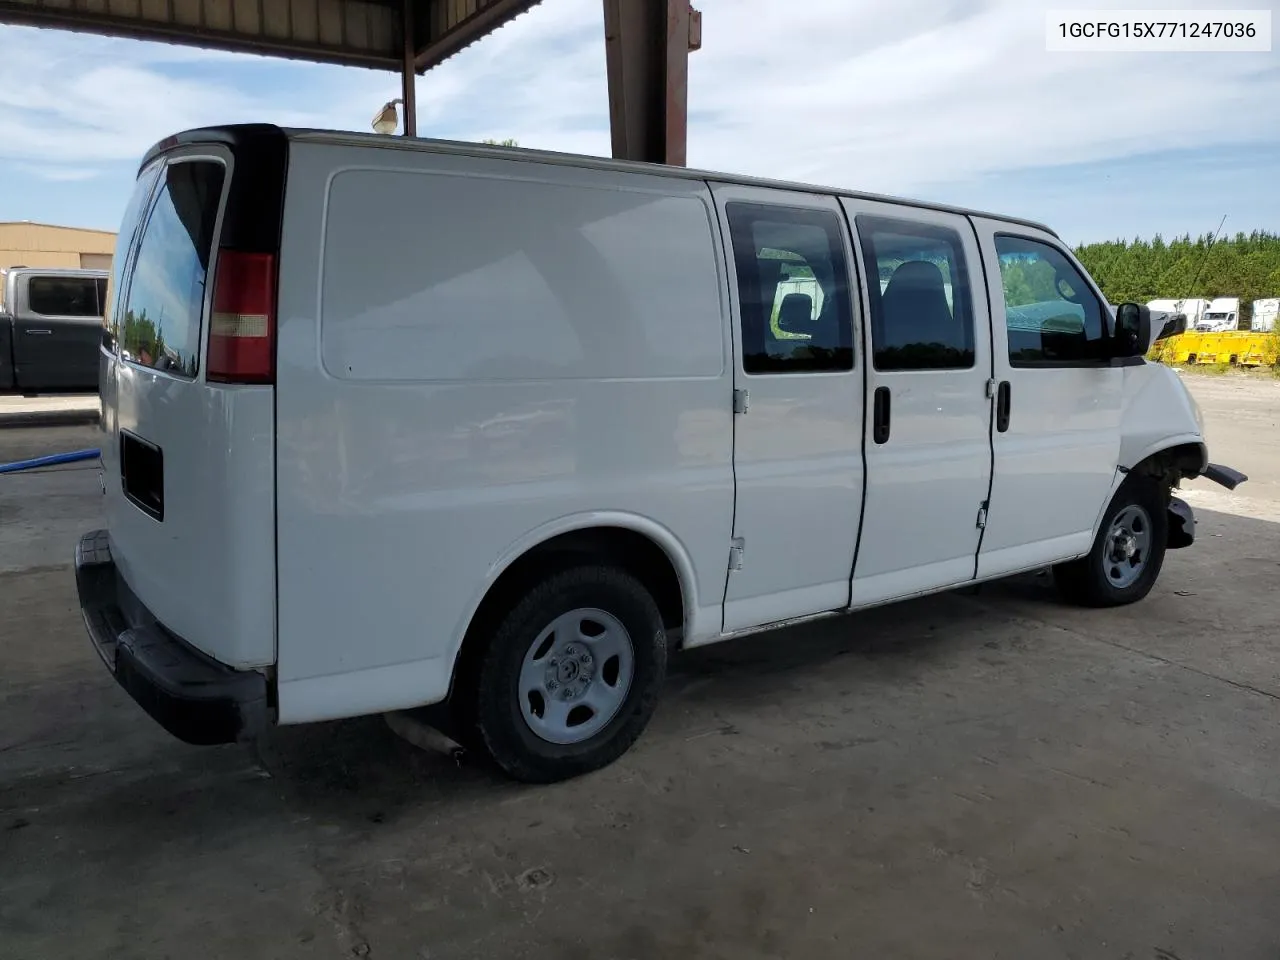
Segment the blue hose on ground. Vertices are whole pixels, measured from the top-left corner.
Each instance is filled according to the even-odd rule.
[[[24,470],[94,459],[100,457],[100,449],[94,448],[52,455],[21,461],[0,464],[0,474],[15,472]]]

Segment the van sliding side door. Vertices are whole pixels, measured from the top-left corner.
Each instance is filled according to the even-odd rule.
[[[724,630],[729,631],[846,607],[863,494],[862,432],[863,422],[862,362],[855,349],[856,277],[843,218],[835,198],[719,184],[713,188],[728,250],[735,350],[735,450],[736,498],[733,545],[725,599]]]
[[[843,204],[856,235],[865,286],[870,364],[867,377],[866,501],[861,539],[852,584],[852,604],[861,606],[972,581],[988,503],[991,469],[990,326],[979,251],[967,218],[946,212],[847,198]]]

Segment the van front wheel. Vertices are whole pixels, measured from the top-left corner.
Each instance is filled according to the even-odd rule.
[[[476,675],[475,723],[480,742],[501,770],[517,780],[546,783],[566,779],[606,766],[624,753],[644,730],[654,710],[666,669],[666,637],[658,606],[643,585],[627,572],[610,566],[582,566],[554,574],[526,594],[503,619],[493,635]]]
[[[1168,530],[1168,496],[1164,488],[1152,478],[1131,473],[1120,486],[1104,515],[1091,551],[1086,557],[1056,566],[1053,571],[1057,587],[1066,600],[1085,606],[1100,607],[1120,606],[1141,600],[1150,592],[1161,570],[1166,550]]]

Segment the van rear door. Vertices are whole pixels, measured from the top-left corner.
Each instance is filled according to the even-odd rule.
[[[273,664],[275,651],[274,498],[274,390],[269,367],[274,306],[274,268],[282,200],[284,136],[249,131],[198,131],[167,142],[149,156],[120,239],[130,238],[127,256],[118,260],[104,352],[103,447],[108,527],[113,559],[131,591],[165,628],[212,658],[238,669]],[[260,156],[263,136],[270,138],[275,159]]]

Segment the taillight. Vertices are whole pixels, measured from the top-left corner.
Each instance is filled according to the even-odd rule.
[[[275,259],[273,255],[221,249],[217,260],[208,348],[207,380],[234,383],[270,383],[274,382],[275,296]]]

